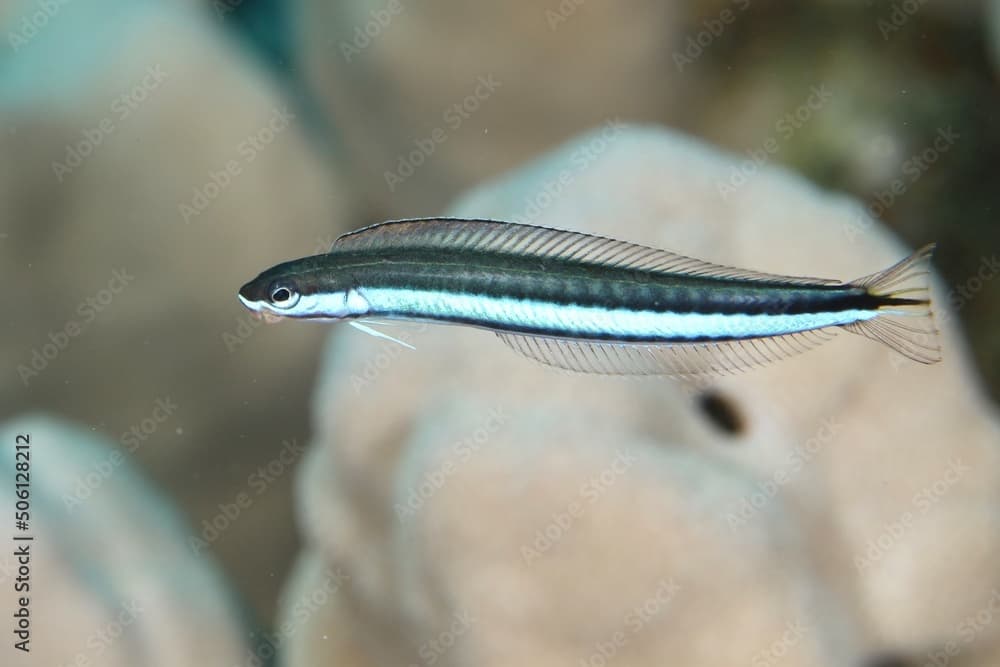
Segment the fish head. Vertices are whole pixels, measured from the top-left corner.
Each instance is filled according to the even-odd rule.
[[[367,302],[345,277],[317,263],[316,258],[311,257],[280,264],[265,271],[241,287],[237,295],[242,304],[255,313],[264,317],[323,319],[341,319],[366,315],[369,310]]]

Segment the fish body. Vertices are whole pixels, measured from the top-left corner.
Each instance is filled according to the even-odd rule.
[[[339,237],[329,253],[278,264],[242,287],[239,299],[252,310],[288,317],[323,319],[383,318],[458,324],[494,330],[512,348],[539,361],[574,370],[609,373],[694,375],[761,364],[819,342],[835,328],[844,328],[888,343],[909,356],[928,363],[937,359],[933,325],[890,324],[889,316],[930,320],[925,267],[930,247],[880,274],[849,283],[766,274],[730,268],[635,244],[568,231],[487,220],[427,219],[385,222]]]

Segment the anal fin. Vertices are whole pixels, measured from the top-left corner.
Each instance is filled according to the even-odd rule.
[[[848,331],[882,343],[902,355],[923,364],[932,364],[941,361],[942,357],[938,338],[939,334],[934,324],[933,318],[929,311],[925,314],[916,314],[910,317],[888,313],[879,315],[872,319],[857,322],[842,326]]]
[[[729,340],[670,343],[628,343],[609,341],[541,337],[497,331],[498,338],[520,354],[544,364],[576,372],[612,375],[663,375],[688,378],[709,375],[726,375],[763,365],[798,354],[829,340],[836,332],[836,328],[822,328],[778,336]]]

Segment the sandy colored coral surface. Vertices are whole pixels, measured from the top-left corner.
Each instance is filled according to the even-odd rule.
[[[5,320],[0,353],[9,366],[0,383],[0,405],[8,415],[39,408],[99,429],[135,457],[180,503],[200,532],[240,493],[254,493],[254,519],[235,522],[209,546],[229,565],[247,598],[262,616],[270,616],[279,581],[294,552],[296,538],[290,521],[290,476],[281,475],[259,495],[248,478],[278,455],[286,441],[305,442],[308,393],[322,329],[310,327],[270,327],[248,314],[234,297],[238,286],[264,267],[290,257],[324,251],[339,232],[352,226],[348,196],[338,185],[336,174],[308,142],[300,112],[261,70],[205,16],[174,3],[104,0],[95,4],[59,4],[59,14],[11,58],[0,81],[0,111],[6,128],[0,135],[0,281],[16,287],[17,316]],[[141,429],[159,400],[176,406],[155,428]],[[243,544],[262,537],[248,553]]]
[[[0,465],[0,480],[9,492],[0,496],[0,512],[11,519],[11,533],[26,540],[15,540],[6,532],[4,553],[0,560],[0,580],[6,591],[0,599],[0,614],[7,620],[4,665],[100,665],[104,667],[151,667],[194,664],[237,665],[249,655],[249,629],[227,582],[211,555],[194,555],[188,548],[190,530],[167,499],[134,466],[124,453],[89,429],[38,414],[10,420],[0,425],[5,457]],[[18,614],[27,619],[26,651],[13,648],[12,630]],[[12,522],[17,502],[27,506],[24,530],[15,529]],[[15,498],[15,481],[29,480],[27,498]],[[20,444],[23,455],[15,458],[15,447]]]
[[[327,648],[359,665],[424,664],[655,665],[668,656],[677,664],[857,665],[865,655],[910,655],[958,641],[966,659],[996,631],[986,627],[966,644],[959,624],[985,606],[1000,583],[990,562],[1000,550],[1000,526],[996,524],[998,432],[994,410],[984,399],[946,305],[939,304],[946,361],[934,367],[915,365],[872,341],[844,333],[821,348],[759,370],[693,388],[660,379],[638,380],[564,373],[521,359],[488,333],[443,327],[394,327],[417,351],[341,331],[332,339],[314,405],[316,434],[300,485],[300,515],[311,550],[287,594],[302,594],[324,568],[339,568],[346,580],[325,620],[316,618],[287,663],[304,666]],[[786,171],[766,167],[740,188],[725,190],[734,159],[692,139],[661,129],[607,125],[462,198],[451,209],[457,215],[517,220],[614,236],[736,266],[788,274],[852,279],[887,266],[909,252],[848,199],[822,191]],[[735,434],[720,428],[701,407],[708,392],[729,406],[743,424]]]
[[[680,6],[648,0],[634,0],[616,5],[565,2],[551,7],[520,0],[499,5],[468,6],[448,0],[331,3],[300,0],[296,17],[305,74],[328,118],[333,119],[340,146],[337,156],[351,174],[352,184],[381,217],[414,217],[439,213],[456,193],[525,161],[611,116],[648,121],[659,120],[683,102],[673,94],[681,75],[668,59],[672,50],[680,47]]]

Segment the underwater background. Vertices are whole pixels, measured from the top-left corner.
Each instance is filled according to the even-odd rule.
[[[75,665],[281,664],[292,665],[1000,665],[1000,459],[996,401],[1000,393],[1000,197],[1000,2],[982,0],[651,1],[559,0],[497,4],[394,0],[6,0],[0,6],[0,270],[5,288],[2,324],[0,539],[15,535],[17,435],[30,435],[34,545],[30,606],[19,602],[15,553],[0,559],[0,613],[16,631],[18,608],[32,611],[31,654],[4,625],[0,664]],[[256,320],[236,300],[238,286],[278,261],[324,252],[339,234],[382,220],[445,214],[531,222],[637,241],[709,260],[776,273],[850,279],[884,268],[925,243],[937,241],[935,294],[946,362],[926,369],[852,336],[769,368],[690,389],[676,382],[576,376],[534,366],[481,333],[436,326],[399,329],[415,352],[336,325]]]

